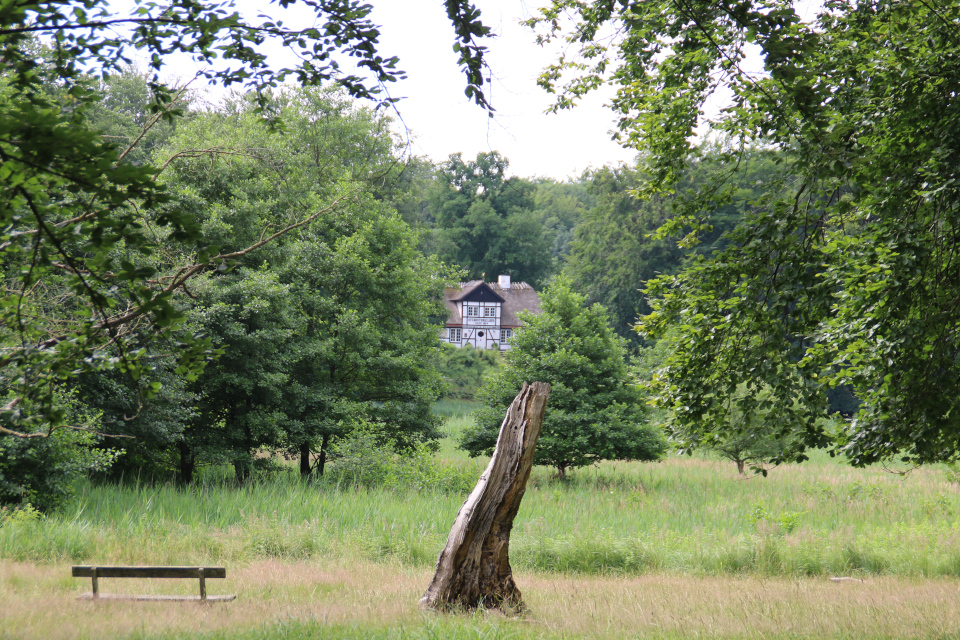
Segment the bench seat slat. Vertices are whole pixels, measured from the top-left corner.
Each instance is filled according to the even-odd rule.
[[[203,568],[204,578],[226,578],[226,572],[224,567],[170,566],[72,566],[72,577],[93,577],[95,567],[97,578],[200,578],[200,568]]]
[[[114,594],[100,594],[97,599],[104,600],[148,601],[169,601],[192,602],[226,602],[236,600],[236,595],[208,595],[205,600],[201,600],[200,596],[184,595],[136,595]],[[83,594],[76,599],[81,600],[93,600],[93,594]]]

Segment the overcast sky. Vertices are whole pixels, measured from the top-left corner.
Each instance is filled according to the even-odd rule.
[[[463,96],[465,81],[456,64],[457,56],[452,50],[453,33],[440,0],[370,0],[374,8],[372,19],[381,26],[381,52],[399,56],[409,79],[390,87],[391,95],[404,98],[397,107],[412,136],[412,152],[439,161],[458,151],[473,159],[478,152],[499,151],[510,160],[513,174],[525,177],[546,176],[561,179],[579,176],[584,169],[634,160],[635,151],[624,149],[610,139],[616,122],[613,113],[604,106],[611,93],[590,96],[574,109],[557,114],[545,114],[552,98],[535,83],[543,67],[554,59],[555,53],[536,46],[533,33],[518,22],[529,17],[548,0],[474,0],[481,11],[483,21],[500,36],[488,42],[487,61],[493,73],[493,84],[485,88],[497,111],[493,119]],[[813,20],[823,0],[796,0],[799,13],[802,19]],[[756,74],[762,70],[761,58],[748,55],[743,67]],[[721,94],[706,105],[707,114],[716,113],[725,98]]]
[[[411,133],[412,153],[442,160],[454,152],[462,152],[465,158],[474,158],[478,152],[498,151],[510,160],[512,173],[523,177],[545,176],[561,179],[578,176],[586,168],[631,161],[635,153],[620,147],[610,139],[615,120],[599,95],[588,99],[574,110],[557,114],[545,114],[552,98],[535,83],[543,67],[553,59],[553,54],[536,45],[531,31],[519,25],[519,21],[529,17],[540,0],[529,3],[522,0],[475,0],[484,20],[499,36],[487,43],[490,49],[487,59],[494,81],[485,89],[497,112],[492,119],[481,109],[468,101],[463,92],[465,80],[457,65],[457,55],[452,51],[453,33],[440,0],[373,0],[373,20],[381,25],[381,52],[399,56],[409,79],[389,86],[392,96],[405,98],[397,105],[404,123]]]

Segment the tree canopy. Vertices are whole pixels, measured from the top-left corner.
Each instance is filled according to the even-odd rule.
[[[789,0],[727,3],[680,0],[584,3],[555,0],[536,22],[545,38],[560,37],[580,45],[581,59],[563,58],[540,78],[545,87],[559,92],[558,107],[568,106],[601,83],[614,84],[621,141],[649,151],[652,190],[672,188],[690,162],[691,140],[710,96],[725,85],[733,95],[712,125],[741,143],[727,154],[734,171],[743,149],[757,145],[782,151],[792,161],[767,185],[721,253],[648,285],[654,311],[640,322],[640,330],[653,337],[678,324],[684,336],[659,376],[659,395],[689,429],[677,435],[693,446],[721,425],[732,401],[747,415],[761,403],[770,421],[801,410],[806,417],[805,444],[820,445],[827,439],[816,421],[828,387],[850,383],[862,404],[838,443],[855,465],[896,458],[915,464],[955,458],[960,452],[960,281],[958,277],[960,126],[956,88],[960,83],[960,6],[945,0],[868,0],[852,3],[829,0],[813,21],[804,21]],[[682,199],[662,232],[704,228],[705,200],[728,196],[732,184],[721,174],[709,189]],[[760,52],[764,72],[749,73],[744,64],[751,47]],[[617,37],[601,41],[599,33],[613,24]]]
[[[437,253],[444,260],[462,266],[471,279],[492,279],[501,274],[539,286],[552,274],[554,263],[550,245],[541,221],[534,213],[536,184],[522,178],[505,176],[510,162],[497,152],[481,153],[472,161],[464,161],[460,153],[454,154],[437,168],[435,189],[431,195],[431,208],[436,221]]]
[[[716,174],[729,171],[722,143],[706,142],[694,149],[695,156],[671,193],[637,194],[650,177],[644,168],[608,167],[592,172],[585,184],[596,197],[596,205],[583,213],[583,223],[576,226],[570,254],[564,267],[576,290],[586,295],[589,302],[601,302],[610,313],[614,329],[636,347],[642,340],[633,329],[638,316],[650,313],[645,293],[646,283],[660,275],[677,273],[685,264],[699,255],[709,256],[727,243],[726,233],[737,225],[752,202],[764,192],[767,175],[776,173],[778,154],[756,150],[740,159],[742,169],[736,177],[740,186],[721,199],[705,203],[697,243],[679,242],[672,238],[659,237],[655,231],[674,216],[674,205],[688,194],[710,187]]]
[[[180,332],[203,333],[220,355],[189,380],[178,374],[161,344],[148,344],[152,378],[165,384],[155,397],[138,410],[136,392],[119,377],[102,373],[81,376],[79,383],[86,404],[101,409],[114,434],[136,436],[113,444],[124,451],[112,473],[167,473],[176,468],[182,482],[190,482],[196,466],[222,462],[233,463],[240,481],[249,477],[258,450],[300,455],[302,472],[321,471],[328,444],[363,420],[377,422],[395,444],[407,448],[436,436],[429,406],[442,387],[434,365],[442,285],[454,277],[434,259],[424,258],[416,249],[416,236],[380,196],[391,192],[400,172],[388,120],[382,112],[360,106],[335,87],[290,89],[274,95],[274,106],[285,122],[283,132],[265,127],[250,95],[237,94],[216,109],[192,115],[155,154],[167,168],[161,177],[173,195],[169,204],[188,212],[206,240],[236,254],[230,269],[211,269],[197,275],[175,301],[186,317]],[[148,265],[176,264],[191,247],[158,233],[157,251]],[[310,218],[316,210],[324,214],[250,253],[242,250],[259,242],[267,230]],[[117,419],[120,407],[132,419]]]

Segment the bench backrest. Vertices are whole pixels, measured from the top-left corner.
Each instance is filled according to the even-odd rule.
[[[225,567],[156,566],[72,566],[72,577],[123,578],[201,578],[226,578]]]

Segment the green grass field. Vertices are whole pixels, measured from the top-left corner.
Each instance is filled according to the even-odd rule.
[[[733,464],[707,458],[672,458],[659,463],[608,463],[574,471],[566,483],[555,480],[550,469],[536,467],[511,538],[511,559],[517,580],[531,607],[531,616],[518,621],[489,616],[424,617],[415,606],[465,494],[463,486],[360,487],[330,480],[304,485],[292,470],[238,489],[223,470],[209,470],[187,491],[168,484],[85,485],[66,509],[41,519],[9,521],[0,526],[0,595],[7,604],[0,613],[0,637],[93,637],[99,621],[91,606],[110,618],[119,635],[144,638],[179,637],[188,629],[201,637],[375,637],[394,638],[621,637],[634,628],[645,637],[852,637],[960,637],[960,489],[945,468],[920,468],[902,476],[883,469],[856,470],[817,451],[808,463],[778,467],[765,478],[740,479]],[[88,581],[69,578],[69,564],[217,564],[229,567],[223,589],[243,593],[236,603],[205,609],[168,605],[75,603],[71,597],[89,588]],[[448,440],[442,443],[437,463],[476,478],[487,461],[469,459]],[[193,584],[131,584],[126,580],[109,583],[104,590],[191,591]],[[455,435],[467,419],[447,407],[447,433]],[[890,621],[878,626],[877,606],[886,599]],[[208,626],[190,627],[188,623],[198,615],[211,620]],[[76,631],[62,630],[63,615],[74,619]],[[863,580],[832,584],[835,575]],[[817,627],[802,622],[822,618]]]

